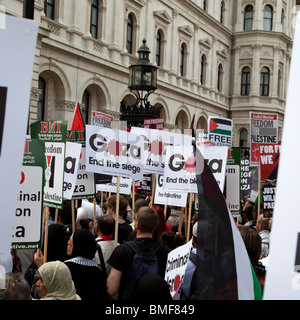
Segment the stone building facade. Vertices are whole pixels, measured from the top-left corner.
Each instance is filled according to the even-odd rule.
[[[279,128],[280,136],[282,130],[294,32],[293,25],[296,9],[296,0],[0,0],[0,6],[7,14],[34,19],[40,23],[33,72],[29,120],[67,120],[71,122],[75,104],[78,99],[87,123],[91,122],[91,111],[102,111],[114,117],[114,127],[118,126],[121,100],[125,105],[134,103],[134,97],[128,88],[129,65],[137,63],[137,51],[144,37],[151,51],[150,62],[158,67],[157,90],[148,97],[152,105],[161,107],[160,116],[165,119],[165,127],[170,128],[188,129],[195,113],[195,127],[207,130],[208,116],[219,116],[232,118],[234,127],[233,146],[249,146],[249,111],[279,113]]]

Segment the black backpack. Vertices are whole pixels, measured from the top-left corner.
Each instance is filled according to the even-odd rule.
[[[142,251],[138,245],[137,245],[134,240],[125,243],[135,252],[133,262],[128,274],[127,283],[124,294],[124,299],[131,299],[134,297],[136,288],[138,282],[144,275],[149,274],[159,274],[160,272],[158,257],[157,258],[156,254],[163,244],[159,243],[160,242],[155,242],[149,251]]]

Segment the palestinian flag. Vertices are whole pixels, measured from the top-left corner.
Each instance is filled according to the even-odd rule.
[[[225,135],[230,136],[232,135],[232,121],[231,119],[215,117],[210,117],[209,120],[209,127],[208,129],[209,133]]]
[[[78,102],[77,100],[76,103],[75,108],[72,121],[71,128],[70,130],[78,130],[85,129],[85,127],[83,119]]]
[[[195,136],[193,131],[194,129],[193,130],[194,125],[195,115],[194,113],[193,116],[190,127],[188,134],[188,135],[192,135],[194,137]]]
[[[197,240],[197,254],[200,258],[197,263],[197,288],[196,299],[201,300],[262,300],[262,290],[254,271],[242,238],[224,197],[212,173],[198,148],[196,150],[196,172],[199,202]]]

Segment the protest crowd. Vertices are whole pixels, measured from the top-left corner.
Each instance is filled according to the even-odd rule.
[[[96,223],[94,224],[90,213],[93,208],[93,203],[85,199],[78,200],[76,210],[76,222],[75,231],[72,230],[71,209],[71,200],[65,200],[63,208],[58,211],[58,221],[54,222],[54,211],[50,210],[48,229],[47,261],[44,262],[44,246],[40,249],[12,250],[13,264],[13,271],[5,276],[5,288],[0,289],[0,300],[126,300],[138,302],[154,302],[158,303],[172,301],[169,285],[164,277],[169,252],[183,245],[191,239],[194,247],[188,261],[180,294],[180,300],[197,300],[197,275],[201,279],[205,276],[197,274],[195,258],[197,254],[197,213],[193,213],[190,227],[191,233],[187,240],[187,224],[179,208],[168,206],[164,214],[164,208],[158,205],[153,205],[150,200],[143,195],[136,194],[134,208],[130,196],[120,195],[118,222],[116,216],[117,196],[104,194],[104,201],[96,205]],[[254,270],[263,292],[269,252],[269,241],[272,219],[259,212],[256,205],[250,201],[242,201],[242,213],[236,220],[236,225],[241,235]],[[135,256],[136,252],[145,254],[154,259],[147,270],[146,275],[140,276]],[[118,223],[118,234],[115,235],[115,223]]]

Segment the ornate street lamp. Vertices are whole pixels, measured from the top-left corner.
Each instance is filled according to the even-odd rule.
[[[146,45],[146,41],[147,40],[143,39],[143,45],[138,49],[139,58],[136,64],[129,66],[129,83],[128,87],[135,96],[137,101],[131,106],[126,106],[121,101],[121,113],[120,120],[127,121],[128,123],[128,127],[135,126],[140,126],[143,124],[143,120],[149,118],[155,118],[159,117],[161,107],[157,108],[153,106],[151,106],[148,100],[149,95],[154,92],[157,88],[157,67],[152,65],[149,60],[150,49]]]

